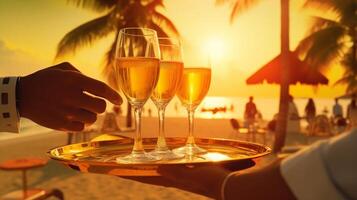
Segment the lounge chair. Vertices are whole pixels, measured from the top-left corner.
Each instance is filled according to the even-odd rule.
[[[35,168],[43,167],[47,164],[47,160],[39,158],[31,158],[29,157],[25,158],[3,161],[5,162],[0,163],[0,169],[8,171],[22,171],[22,190],[13,191],[0,197],[0,199],[5,200],[23,199],[26,200],[41,200],[46,199],[52,196],[56,197],[58,199],[63,200],[64,196],[61,190],[57,189],[29,189],[27,183],[27,170]]]

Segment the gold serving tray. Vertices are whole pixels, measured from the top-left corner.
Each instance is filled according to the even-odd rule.
[[[120,176],[158,176],[157,169],[159,166],[166,165],[166,166],[179,165],[190,167],[194,167],[204,165],[221,165],[226,168],[237,170],[247,168],[254,165],[252,159],[269,154],[272,150],[268,147],[260,144],[234,140],[207,138],[195,138],[196,144],[207,150],[207,153],[198,155],[193,157],[189,156],[180,159],[167,161],[159,161],[147,163],[123,164],[115,162],[117,157],[126,155],[130,153],[133,145],[133,139],[129,138],[125,138],[117,140],[101,141],[96,141],[67,145],[49,150],[48,155],[53,159],[59,161],[73,169],[85,172],[106,174]],[[186,138],[175,137],[166,139],[168,145],[171,149],[185,145]],[[155,148],[156,138],[144,138],[143,143],[147,152]]]

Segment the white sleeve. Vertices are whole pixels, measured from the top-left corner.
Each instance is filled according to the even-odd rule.
[[[17,111],[16,104],[16,86],[18,77],[3,77],[5,78],[0,78],[0,132],[14,132],[18,133],[19,131],[19,115]]]
[[[316,143],[312,147],[305,149],[282,161],[281,168],[281,174],[297,199],[306,200],[324,200],[357,199],[357,129],[351,131],[330,139]]]

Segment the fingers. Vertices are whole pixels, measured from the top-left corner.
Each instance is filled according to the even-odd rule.
[[[83,131],[85,126],[84,123],[80,122],[73,121],[65,123],[63,127],[60,129],[63,131]]]
[[[223,168],[219,166],[213,165],[199,166],[191,168],[184,166],[177,166],[174,165],[170,166],[163,166],[158,168],[158,173],[160,173],[163,177],[168,179],[172,181],[176,181],[178,188],[200,194],[211,197],[216,198],[220,191],[220,187],[222,183],[225,178],[229,173],[228,171]]]
[[[67,109],[67,111],[65,114],[65,119],[71,121],[75,121],[80,122],[86,124],[91,124],[95,122],[97,118],[97,116],[95,113],[82,109]]]
[[[84,109],[94,113],[102,113],[104,112],[106,108],[106,104],[105,100],[95,97],[87,95],[87,94],[84,93],[79,96],[75,98],[71,99],[71,104],[76,106],[76,107]]]
[[[49,117],[52,119],[48,120],[36,120],[38,124],[42,125],[49,128],[62,131],[81,131],[84,129],[85,125],[85,123],[78,121],[72,121],[68,119],[62,115],[58,115],[58,112],[54,113],[51,113],[53,114]]]
[[[98,116],[94,113],[83,109],[71,109],[67,108],[65,113],[64,114],[63,120],[59,120],[63,122],[61,124],[60,122],[60,127],[59,129],[63,131],[83,131],[85,127],[86,124],[92,124],[96,121],[97,117]]]
[[[190,176],[194,169],[191,169],[184,166],[179,166],[171,165],[173,166],[168,166],[162,165],[164,166],[160,166],[157,171],[158,171],[159,174],[166,178],[172,180],[176,180],[181,178],[179,177],[183,177]]]
[[[84,76],[80,76],[80,83],[82,87],[83,90],[97,96],[102,97],[108,100],[114,104],[119,105],[122,103],[122,100],[118,93],[115,91],[110,87],[104,83],[100,81],[93,79],[89,77]]]
[[[184,167],[186,166],[177,166],[171,165],[173,166],[162,166],[158,168],[158,173],[162,175],[164,180],[165,179],[172,181],[170,182],[175,184],[171,185],[180,189],[199,194],[205,195],[206,191],[204,186],[200,181],[201,177],[199,177],[195,176],[195,175],[199,169]],[[205,174],[205,176],[209,176],[209,174]]]

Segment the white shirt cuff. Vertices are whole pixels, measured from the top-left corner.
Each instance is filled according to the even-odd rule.
[[[331,179],[325,166],[322,155],[322,150],[323,146],[327,144],[325,140],[314,145],[310,148],[307,148],[293,155],[282,161],[280,170],[283,177],[291,190],[294,194],[297,199],[302,200],[335,200],[344,199],[342,195],[336,188]]]
[[[16,104],[16,86],[18,77],[3,77],[5,78],[0,78],[0,132],[14,132],[18,133],[19,131],[19,115],[17,111]]]

